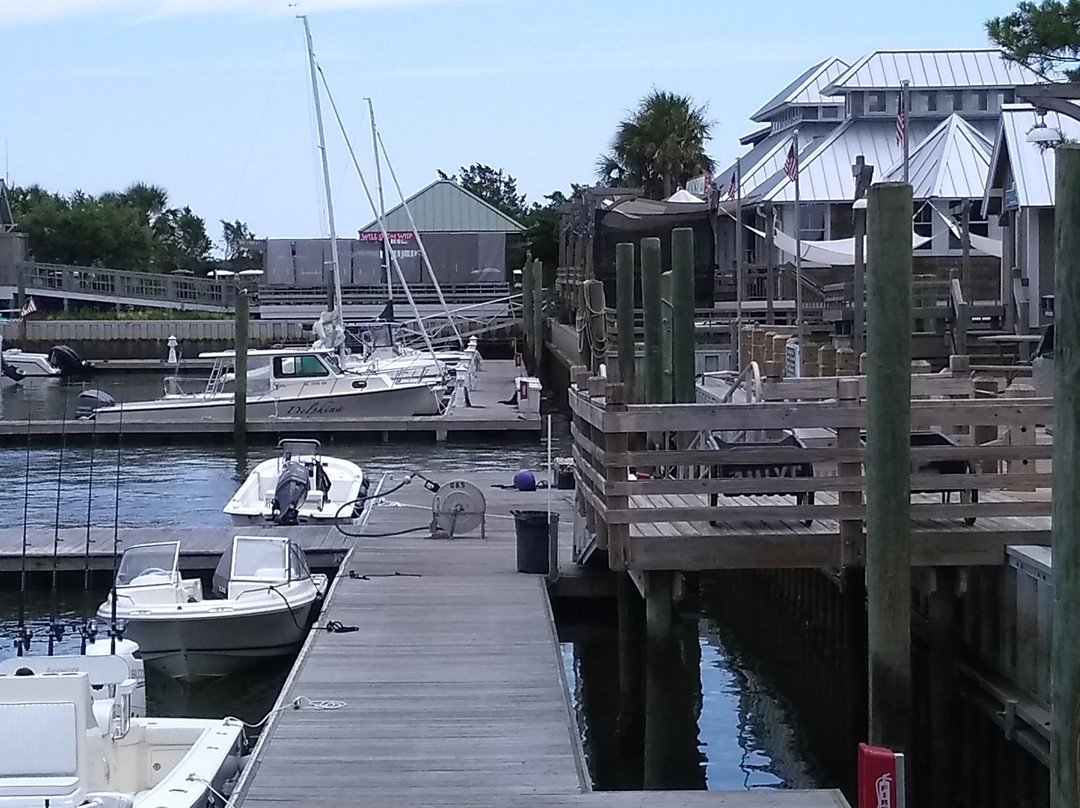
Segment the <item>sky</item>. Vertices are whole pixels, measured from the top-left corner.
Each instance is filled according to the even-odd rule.
[[[370,97],[390,165],[405,197],[462,166],[480,162],[511,174],[530,203],[543,201],[544,194],[595,181],[596,158],[607,149],[616,127],[652,88],[684,94],[706,107],[714,132],[707,152],[723,166],[742,151],[737,138],[755,128],[748,116],[809,66],[836,55],[850,62],[876,49],[987,48],[984,20],[1014,11],[1016,0],[757,0],[304,0],[294,5],[276,0],[0,0],[0,41],[5,79],[0,85],[0,167],[9,183],[63,193],[120,190],[137,181],[162,186],[174,207],[190,206],[220,244],[220,219],[244,221],[258,237],[291,238],[324,236],[328,227],[304,32],[297,13],[308,15],[317,59],[344,124],[340,128],[324,92],[322,102],[337,233],[348,237],[374,218],[346,144],[346,137],[374,197],[377,193],[367,101]],[[382,180],[387,209],[401,201],[385,163]]]

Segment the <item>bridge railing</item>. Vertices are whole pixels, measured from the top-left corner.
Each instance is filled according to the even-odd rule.
[[[796,389],[800,380],[788,381],[790,399],[747,403],[657,405],[625,404],[622,387],[591,376],[576,368],[569,396],[579,509],[588,530],[574,538],[579,559],[593,549],[606,550],[612,568],[700,570],[729,566],[843,566],[864,563],[866,428],[865,379],[806,380],[805,389]],[[1051,445],[1034,440],[1037,426],[1052,422],[1051,399],[927,397],[942,394],[940,376],[913,376],[911,475],[914,565],[1002,563],[1005,544],[1046,544],[1049,540],[1050,497],[1011,497],[1010,493],[1049,489]],[[950,394],[964,393],[961,385],[946,385]]]
[[[218,280],[200,277],[32,262],[22,262],[10,267],[0,267],[0,283],[18,287],[20,277],[27,292],[109,302],[137,301],[142,304],[182,308],[186,307],[225,310],[233,305],[236,286],[233,280]]]

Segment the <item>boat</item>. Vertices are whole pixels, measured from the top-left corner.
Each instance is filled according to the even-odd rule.
[[[159,542],[133,546],[124,551],[119,562],[113,591],[98,610],[99,619],[110,619],[115,595],[116,620],[125,622],[125,637],[137,643],[146,665],[184,683],[223,677],[263,658],[293,654],[305,636],[312,610],[327,589],[326,575],[311,574],[304,552],[288,538],[236,536],[216,566],[209,595],[204,593],[201,579],[183,577],[179,569],[179,542]]]
[[[29,352],[16,348],[2,349],[3,365],[12,367],[26,378],[66,378],[70,377],[85,378],[91,374],[93,367],[68,345],[57,345],[52,347],[48,353]]]
[[[382,373],[356,373],[342,369],[329,351],[306,348],[248,350],[247,416],[250,421],[398,417],[405,415],[432,415],[440,412],[441,393],[425,382],[399,383]],[[100,391],[85,391],[80,397],[93,393],[92,405],[84,415],[105,423],[151,423],[169,421],[227,423],[233,420],[235,395],[234,351],[201,353],[199,357],[215,361],[202,393],[168,393],[159,399],[119,403]]]
[[[0,806],[28,806],[122,808],[199,808],[216,803],[216,794],[227,792],[240,771],[243,748],[243,723],[237,719],[142,718],[133,713],[132,696],[137,686],[124,659],[118,656],[72,656],[16,657],[0,663],[0,773]]]
[[[369,480],[358,465],[346,460],[322,454],[320,441],[311,439],[286,439],[279,442],[280,456],[261,462],[255,467],[222,510],[232,518],[233,524],[241,525],[271,522],[278,525],[294,525],[304,522],[316,524],[353,524],[363,513],[369,487]]]

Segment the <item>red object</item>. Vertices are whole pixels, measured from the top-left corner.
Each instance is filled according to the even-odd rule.
[[[871,746],[860,742],[858,749],[858,808],[904,808],[901,800],[903,777],[903,757],[886,748]]]
[[[528,380],[522,379],[519,384],[519,399],[528,399]]]

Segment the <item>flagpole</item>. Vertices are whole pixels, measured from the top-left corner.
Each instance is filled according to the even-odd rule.
[[[737,359],[733,366],[741,372],[741,354],[742,325],[744,286],[744,273],[743,238],[741,187],[741,158],[737,158],[735,169],[736,228],[735,237],[736,265],[737,298],[736,321],[736,341]]]
[[[909,85],[910,81],[906,79],[901,82],[900,101],[903,116],[902,153],[903,171],[902,176],[904,184],[909,184]]]
[[[799,172],[801,167],[798,163],[799,153],[799,132],[796,128],[793,132],[793,139],[792,146],[796,160],[794,181],[795,191],[795,238],[796,244],[795,269],[796,291],[797,348],[796,375],[802,376],[802,358],[804,335],[803,300],[801,237],[801,206]]]

